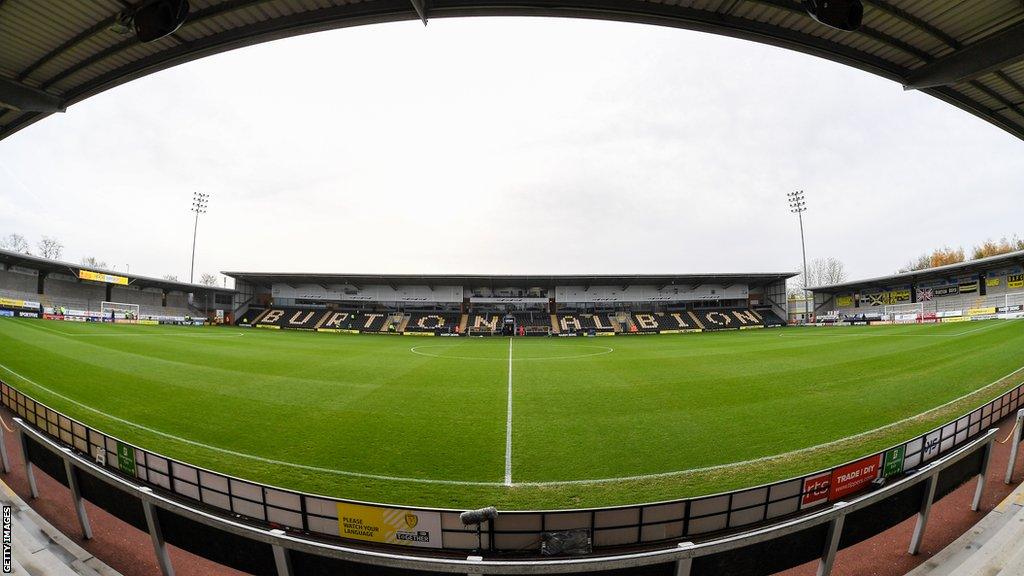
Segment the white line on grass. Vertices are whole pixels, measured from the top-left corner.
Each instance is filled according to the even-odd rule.
[[[1002,325],[998,323],[994,322],[970,330],[962,331],[950,334],[925,334],[910,332],[883,332],[875,334],[866,332],[862,332],[849,334],[836,333],[818,334],[813,335],[814,338],[823,337],[847,337],[851,338],[860,337],[885,337],[894,336],[917,337],[931,337],[950,338],[962,336],[983,330],[988,330]],[[810,334],[797,334],[780,332],[779,337],[799,337]],[[840,330],[845,329],[836,327]]]
[[[38,383],[0,364],[0,368],[20,379],[82,408],[132,427],[173,440],[213,451],[271,464],[343,476],[380,480],[426,484],[498,487],[518,486],[539,487],[549,487],[609,483],[623,481],[647,480],[738,467],[792,456],[836,445],[900,425],[918,419],[990,388],[1024,370],[1023,366],[982,387],[943,404],[918,414],[873,429],[835,440],[799,449],[752,459],[710,466],[673,471],[609,478],[513,483],[432,479],[403,477],[345,471],[295,463],[263,457],[210,445],[180,437],[144,426],[112,415],[77,401]],[[510,452],[507,452],[507,462],[510,462]],[[510,447],[510,435],[506,447]]]
[[[615,350],[607,346],[570,344],[562,347],[588,348],[600,350],[597,352],[573,355],[555,356],[525,357],[516,358],[513,360],[519,362],[526,361],[567,360],[586,358],[610,354]],[[421,345],[412,347],[408,350],[413,354],[433,358],[448,359],[471,360],[504,361],[505,359],[498,357],[481,357],[434,354],[421,351],[428,348],[453,349],[458,349],[462,345]]]
[[[49,327],[39,324],[32,324],[31,327],[40,329],[64,336],[71,337],[178,337],[201,338],[219,338],[240,337],[246,335],[242,332],[231,334],[199,334],[177,333],[159,333],[147,334],[135,333],[113,334],[80,333],[68,332]],[[46,320],[29,320],[32,322],[42,322]]]
[[[288,462],[236,451],[195,441],[157,430],[113,415],[80,402],[32,380],[18,373],[1,363],[0,368],[18,378],[71,403],[84,409],[131,427],[186,444],[203,448],[213,451],[271,464],[331,474],[378,480],[451,485],[492,486],[500,486],[501,483],[448,480],[439,480],[403,477],[345,471]]]
[[[910,422],[942,409],[983,391],[1024,370],[1024,365],[983,387],[923,412],[879,427],[842,438],[812,446],[767,456],[742,461],[676,471],[611,478],[540,482],[527,482],[517,483],[516,486],[555,486],[606,483],[620,481],[645,480],[724,469],[789,457],[836,445]]]
[[[507,403],[506,428],[505,462],[504,481],[504,486],[512,486],[512,402],[513,398],[512,393],[513,338],[509,337],[508,370]]]

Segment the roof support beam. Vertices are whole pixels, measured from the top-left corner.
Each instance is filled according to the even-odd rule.
[[[426,8],[423,0],[410,0],[413,7],[418,16],[422,22],[425,27],[427,24],[427,19]]]
[[[904,88],[908,90],[939,87],[970,80],[1024,58],[1024,21],[965,47],[909,73],[904,80]]]
[[[42,112],[65,112],[65,107],[59,97],[7,78],[0,78],[0,105],[21,111]]]

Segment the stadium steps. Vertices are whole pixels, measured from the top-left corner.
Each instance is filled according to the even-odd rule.
[[[402,323],[405,318],[405,314],[389,314],[385,319],[380,328],[379,331],[385,333],[389,332],[388,327],[392,325],[397,326]]]
[[[465,334],[468,325],[469,315],[464,313],[460,316],[459,330],[459,334]]]
[[[927,561],[908,573],[907,576],[1024,576],[1024,499],[1024,484],[1022,484],[969,531]]]
[[[120,576],[120,574],[96,558],[50,524],[31,508],[4,483],[0,482],[0,503],[11,507],[12,573],[21,576]]]
[[[329,310],[324,312],[314,326],[314,330],[320,329],[325,322],[331,317],[333,311]]]
[[[408,325],[411,320],[411,314],[402,315],[397,330],[398,332],[402,332],[404,333]]]
[[[552,328],[552,333],[557,334],[560,332],[560,328],[556,314],[550,314],[550,320]]]
[[[692,311],[688,311],[687,313],[691,319],[692,319],[696,326],[703,330],[706,329],[704,325],[700,320],[698,316]]]
[[[627,313],[626,316],[627,331],[630,333],[638,332],[640,331],[634,320],[634,318],[632,314]]]
[[[258,324],[263,317],[270,311],[270,308],[268,307],[259,312],[255,318],[251,321],[251,324],[254,325]]]

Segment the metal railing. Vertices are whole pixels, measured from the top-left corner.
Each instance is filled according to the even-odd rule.
[[[698,543],[686,542],[647,551],[592,557],[523,560],[442,557],[366,549],[309,539],[279,530],[261,528],[199,508],[136,483],[88,459],[22,420],[16,417],[31,493],[36,498],[35,466],[47,469],[69,487],[84,537],[92,535],[83,500],[106,500],[109,510],[111,498],[95,498],[98,491],[115,492],[125,496],[141,510],[141,519],[134,524],[149,532],[160,567],[165,576],[174,575],[166,544],[170,543],[189,550],[184,533],[204,526],[224,540],[224,546],[240,547],[244,553],[267,561],[257,573],[289,576],[300,571],[294,564],[311,567],[311,557],[323,562],[357,563],[372,571],[371,567],[468,574],[555,574],[613,570],[666,564],[679,576],[721,573],[716,567],[739,557],[755,557],[760,564],[766,546],[775,547],[794,538],[812,540],[806,550],[786,550],[788,568],[818,558],[820,575],[829,575],[838,550],[859,540],[868,525],[868,533],[881,526],[873,516],[894,513],[880,528],[891,526],[905,518],[908,511],[918,516],[909,551],[916,553],[928,522],[932,503],[969,478],[979,477],[973,507],[977,511],[995,433],[995,428],[907,476],[852,500],[837,502],[809,514],[751,531],[712,539]],[[735,575],[770,573],[740,569],[728,571]],[[113,512],[121,518],[132,515],[122,507]],[[899,501],[913,503],[910,511],[904,503],[901,514]],[[223,554],[211,554],[214,561],[223,560]]]
[[[834,468],[762,486],[696,498],[619,507],[566,510],[504,512],[493,522],[483,524],[483,555],[536,554],[545,532],[576,529],[588,530],[597,554],[609,554],[624,546],[658,549],[683,540],[711,539],[764,526],[779,526],[811,516],[874,486],[865,481],[849,482],[852,471],[866,469],[872,477],[894,480],[913,474],[984,435],[985,428],[1021,407],[1024,393],[1020,385],[967,414],[899,445]],[[0,401],[29,425],[68,447],[80,459],[99,462],[93,466],[197,510],[261,529],[276,529],[297,539],[332,539],[340,542],[339,504],[353,504],[414,513],[424,519],[433,517],[440,528],[425,545],[442,550],[421,550],[421,554],[462,553],[477,549],[476,529],[463,526],[458,518],[459,510],[382,505],[313,495],[252,482],[180,462],[129,444],[87,426],[40,403],[7,384],[0,381]],[[366,543],[380,550],[398,550],[395,545]]]

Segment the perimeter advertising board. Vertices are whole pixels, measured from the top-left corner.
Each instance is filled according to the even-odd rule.
[[[882,455],[878,454],[840,467],[832,471],[829,489],[829,500],[834,501],[864,489],[879,476],[881,465]]]
[[[829,490],[832,475],[828,472],[824,472],[804,479],[803,486],[801,504],[801,508],[804,509],[828,502]]]
[[[136,467],[135,452],[134,448],[121,442],[117,442],[116,447],[117,451],[118,467],[124,473],[134,476],[136,475]]]
[[[888,478],[896,475],[902,473],[905,456],[905,444],[888,450],[884,454],[884,460],[882,474],[883,477]]]
[[[79,279],[88,280],[108,283],[122,285],[128,285],[128,277],[107,274],[80,269],[79,272]]]
[[[339,526],[339,533],[341,537],[382,543],[434,548],[441,548],[441,514],[438,512],[380,507],[341,502],[337,503]]]

